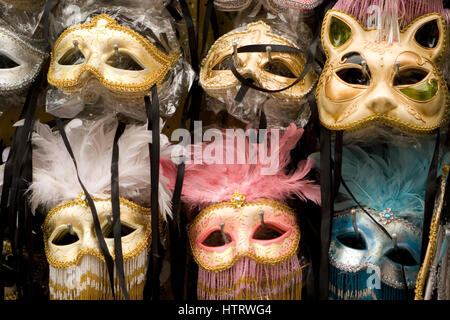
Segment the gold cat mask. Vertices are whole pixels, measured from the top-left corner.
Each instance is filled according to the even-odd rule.
[[[105,13],[92,18],[91,22],[73,26],[65,30],[56,41],[53,49],[48,76],[48,82],[68,93],[82,88],[90,78],[95,78],[115,94],[122,97],[142,97],[147,94],[153,85],[161,84],[170,68],[174,65],[181,52],[177,52],[167,55],[159,50],[148,40],[138,33],[120,24]],[[127,60],[130,67],[125,69],[116,64],[117,58]]]
[[[400,41],[389,44],[385,41],[377,41],[377,30],[364,28],[355,18],[341,11],[331,10],[326,13],[322,29],[322,44],[327,56],[327,60],[316,91],[320,121],[326,127],[332,130],[356,129],[372,121],[382,123],[415,133],[428,133],[446,123],[449,103],[447,86],[439,66],[440,59],[447,50],[446,24],[442,16],[436,13],[425,15],[416,19],[400,33]]]
[[[200,75],[200,82],[204,90],[210,95],[219,99],[227,94],[227,90],[236,90],[240,83],[231,70],[228,64],[233,63],[233,43],[237,48],[249,45],[264,44],[281,45],[298,48],[296,44],[289,40],[273,33],[270,26],[262,21],[257,21],[246,26],[244,30],[232,31],[219,38],[210,49],[202,64]],[[267,52],[243,52],[237,54],[239,61],[236,65],[236,69],[241,75],[254,80],[256,84],[266,89],[273,90],[278,90],[288,86],[296,80],[305,68],[306,60],[300,53],[273,52],[270,60]],[[312,88],[318,76],[311,69],[299,83],[283,91],[270,94],[282,99],[298,100],[307,94]]]

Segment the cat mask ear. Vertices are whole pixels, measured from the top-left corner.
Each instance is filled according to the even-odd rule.
[[[434,61],[439,59],[446,48],[447,43],[446,28],[446,24],[444,18],[439,13],[432,13],[420,17],[416,19],[406,28],[401,32],[401,41],[410,42],[417,48],[417,53],[424,57]]]

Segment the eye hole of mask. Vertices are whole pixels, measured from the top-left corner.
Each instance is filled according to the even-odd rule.
[[[410,86],[410,87],[399,88],[397,89],[410,98],[420,101],[426,101],[431,99],[435,96],[437,91],[438,91],[439,86],[437,81],[436,80],[432,80],[430,81],[426,81],[419,84]]]
[[[83,54],[80,49],[75,48],[71,48],[59,59],[58,64],[63,65],[77,65],[81,64],[85,62],[85,58]]]
[[[68,228],[62,230],[53,238],[52,243],[55,245],[62,246],[71,244],[76,242],[80,239],[79,238],[75,231],[74,234],[70,233]]]
[[[386,255],[387,258],[393,262],[399,264],[406,266],[413,266],[418,265],[418,263],[411,254],[408,249],[399,246],[397,250],[393,249],[390,250]]]
[[[346,43],[350,38],[352,34],[351,29],[346,23],[339,19],[332,16],[329,31],[329,37],[331,42],[334,47],[339,47]]]
[[[275,60],[272,62],[265,63],[264,70],[272,74],[284,77],[291,78],[297,78],[292,72],[284,63],[280,61]]]
[[[419,82],[423,80],[428,74],[428,71],[422,70],[424,69],[414,68],[407,68],[409,69],[400,70],[398,74],[395,76],[393,85],[395,86],[404,85],[414,84]]]
[[[253,239],[258,240],[270,240],[275,239],[282,236],[282,235],[286,233],[286,231],[281,229],[276,226],[269,223],[265,223],[265,228],[262,224],[256,229],[252,237]]]
[[[362,66],[365,61],[363,57],[357,52],[350,52],[341,57],[341,62],[345,63],[349,63],[356,64]]]
[[[212,70],[230,70],[230,66],[232,62],[233,64],[233,59],[231,55],[229,56],[228,56],[223,59],[212,68]]]
[[[347,83],[352,84],[363,85],[367,86],[370,84],[370,80],[369,75],[368,75],[362,70],[358,68],[351,67],[349,68],[342,69],[336,72],[336,73],[339,78]]]
[[[19,65],[8,57],[0,53],[0,69],[7,69],[14,68],[18,66],[20,66]]]
[[[433,21],[428,22],[421,27],[416,33],[414,37],[417,43],[426,48],[434,48],[437,46],[439,39],[439,28],[436,20],[431,20]]]
[[[121,222],[121,237],[124,237],[132,233],[136,230],[135,228],[129,225],[128,225],[122,221]],[[114,238],[114,235],[112,225],[112,224],[107,223],[102,231],[105,238]]]
[[[204,245],[208,247],[218,247],[223,246],[233,241],[229,234],[225,232],[225,240],[224,238],[221,231],[219,230],[215,230],[208,235],[202,243]]]
[[[115,53],[110,56],[106,62],[109,65],[115,68],[120,69],[134,71],[140,71],[145,69],[131,56],[125,52],[118,51],[120,52],[116,53]]]
[[[348,233],[340,235],[337,236],[337,240],[343,245],[350,248],[358,250],[365,250],[367,247],[366,242],[360,232],[358,237],[353,231],[352,233]]]

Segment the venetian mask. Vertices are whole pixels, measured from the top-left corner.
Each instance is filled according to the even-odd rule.
[[[47,213],[42,227],[44,236],[45,253],[50,269],[49,276],[50,297],[54,299],[87,300],[124,299],[124,291],[129,293],[130,299],[142,299],[148,264],[148,251],[152,242],[150,200],[151,186],[149,167],[149,145],[152,141],[152,137],[146,126],[128,124],[117,142],[116,149],[120,153],[117,161],[120,222],[120,233],[112,231],[112,201],[110,197],[114,194],[111,173],[114,144],[119,122],[115,115],[107,114],[94,120],[73,119],[64,128],[71,147],[71,152],[66,149],[61,132],[54,131],[48,126],[36,121],[32,138],[33,148],[33,180],[28,189],[30,208],[33,213],[39,208]],[[161,216],[161,222],[170,214],[172,194],[167,185],[169,160],[171,149],[166,136],[161,135],[161,165],[158,197]],[[115,247],[115,242],[120,244],[123,258],[123,279],[118,269],[122,261],[116,261],[115,266],[108,265],[104,257],[111,256],[114,261],[119,248]],[[95,211],[89,206],[87,195],[83,191],[85,187],[94,201]],[[125,280],[126,291],[120,285],[120,280]],[[109,273],[109,267],[115,268],[114,274]],[[71,155],[78,161],[75,166]],[[100,246],[105,239],[106,248]],[[94,221],[99,221],[98,229]],[[111,293],[113,285],[115,296]]]
[[[270,58],[266,52],[253,52],[237,53],[238,61],[233,58],[233,45],[236,44],[237,48],[248,45],[265,44],[281,45],[298,48],[294,42],[272,32],[271,27],[262,21],[258,21],[247,25],[243,30],[236,30],[228,33],[218,39],[212,46],[202,64],[200,75],[200,82],[204,90],[210,95],[219,99],[227,95],[228,91],[235,91],[234,96],[238,91],[240,84],[239,80],[235,77],[230,68],[230,64],[234,62],[238,72],[247,78],[251,78],[261,87],[271,90],[281,89],[291,84],[299,77],[303,70],[306,62],[305,57],[298,53],[292,53],[272,52]],[[312,88],[318,76],[311,69],[300,82],[288,89],[277,93],[271,93],[274,97],[297,101],[306,95]]]
[[[105,300],[113,298],[110,285],[107,268],[95,234],[92,214],[86,201],[80,195],[78,199],[66,202],[53,208],[48,214],[43,225],[45,250],[50,269],[49,279],[50,298],[60,300],[90,300],[95,299]],[[150,209],[142,207],[130,201],[120,198],[121,235],[126,285],[131,299],[142,299],[148,264],[148,251],[151,241],[151,221]],[[110,254],[114,257],[114,238],[112,228],[111,199],[94,199],[95,204],[102,229]],[[117,278],[115,284],[116,298],[124,299]]]
[[[258,200],[250,202],[245,202],[245,197],[236,191],[230,202],[224,202],[210,206],[203,210],[188,227],[188,234],[194,258],[199,266],[198,299],[299,299],[301,295],[301,270],[296,253],[299,245],[300,233],[295,215],[291,209],[277,201],[269,200]]]
[[[143,36],[127,27],[123,26],[106,14],[102,14],[95,17],[88,23],[73,26],[65,30],[56,41],[53,49],[48,76],[49,83],[61,89],[67,94],[81,89],[90,79],[94,78],[117,96],[135,98],[145,96],[154,85],[161,84],[170,68],[174,65],[181,52],[166,54],[161,51]]]
[[[405,292],[401,266],[403,264],[408,290],[413,290],[419,269],[421,234],[421,230],[403,218],[398,217],[389,209],[379,212],[366,208],[369,214],[386,229],[391,236],[397,235],[397,250],[394,250],[393,242],[374,221],[372,221],[359,207],[339,212],[333,218],[331,241],[329,253],[330,261],[329,286],[329,298],[335,299],[382,300],[403,299]],[[355,233],[354,225],[352,221],[352,209],[354,213],[358,233]]]
[[[323,125],[332,130],[344,130],[360,128],[370,122],[377,122],[415,133],[427,133],[443,125],[447,120],[449,102],[447,86],[439,66],[441,59],[445,54],[447,46],[446,24],[442,16],[436,13],[429,14],[419,17],[400,32],[400,39],[390,44],[386,41],[377,39],[377,29],[366,29],[353,17],[341,11],[331,10],[326,13],[322,29],[322,44],[326,54],[327,60],[316,91],[320,120]]]
[[[29,86],[36,78],[40,70],[46,54],[42,51],[34,47],[30,44],[22,39],[17,35],[7,29],[0,27],[0,38],[1,42],[0,53],[0,95],[2,95],[19,92]]]
[[[312,10],[322,2],[322,0],[264,0],[263,2],[270,11],[275,12],[282,12],[291,9],[302,11],[308,10]],[[216,6],[219,10],[226,11],[235,11],[244,9],[248,7],[252,2],[252,0],[215,0],[214,2]]]

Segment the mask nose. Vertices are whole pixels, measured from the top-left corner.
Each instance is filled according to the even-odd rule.
[[[397,106],[396,102],[390,97],[380,96],[374,98],[367,103],[367,108],[378,114],[386,114],[397,107]]]
[[[88,230],[84,230],[83,238],[82,240],[82,244],[80,248],[80,250],[92,249],[96,250],[100,250],[100,248],[98,244],[98,241],[94,230],[86,229]]]
[[[237,249],[238,253],[247,253],[249,250],[249,239],[241,237],[241,240],[240,238],[237,245]]]
[[[239,73],[245,78],[248,79],[252,79],[253,81],[257,81],[256,75],[254,71],[253,71],[251,67],[245,66],[240,69],[238,68]]]

